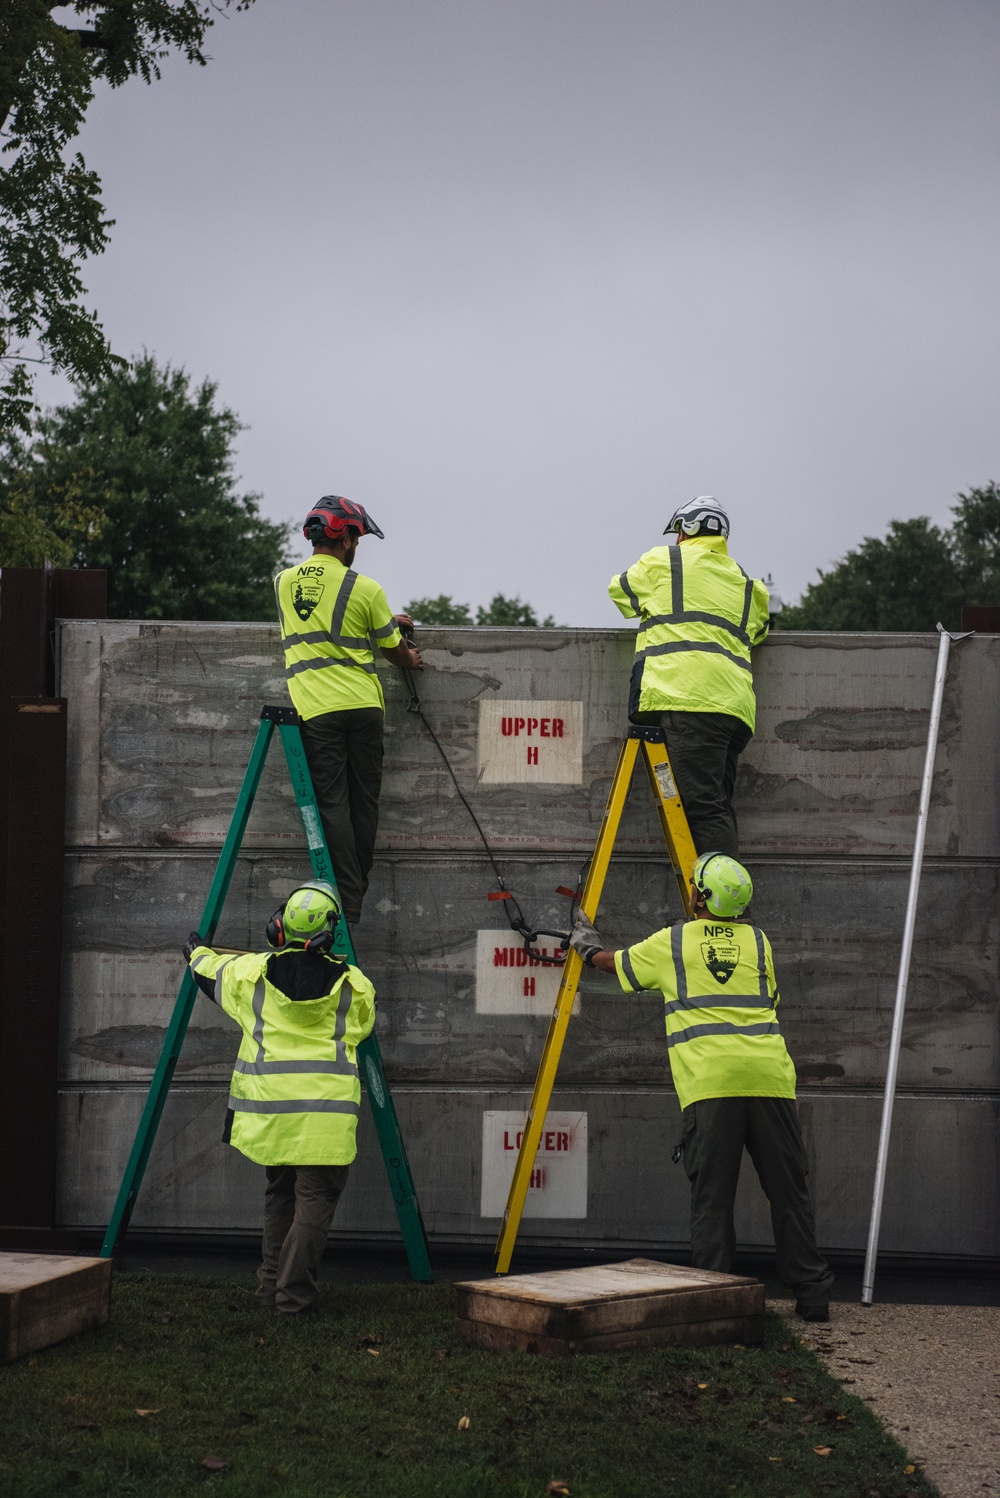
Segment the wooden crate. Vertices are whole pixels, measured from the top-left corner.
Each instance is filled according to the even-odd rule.
[[[106,1259],[23,1253],[0,1253],[0,1365],[107,1322],[110,1311],[111,1259]]]
[[[603,1352],[667,1345],[685,1346],[712,1343],[756,1343],[762,1341],[764,1324],[764,1285],[755,1279],[634,1259],[617,1264],[496,1278],[458,1284],[459,1332],[468,1343],[498,1351],[521,1351],[557,1356],[586,1351]]]

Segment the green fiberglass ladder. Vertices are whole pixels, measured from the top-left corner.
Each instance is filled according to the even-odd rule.
[[[198,929],[203,942],[210,945],[219,921],[274,733],[278,729],[302,823],[314,877],[336,884],[295,711],[291,708],[264,706],[258,732]],[[374,1030],[358,1047],[358,1055],[413,1279],[426,1282],[432,1280],[426,1232]],[[184,975],[100,1256],[111,1257],[129,1225],[199,989],[189,968]],[[334,949],[355,965],[356,957],[347,923],[342,913],[335,934]]]

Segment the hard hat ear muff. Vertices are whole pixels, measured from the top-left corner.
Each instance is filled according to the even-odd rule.
[[[320,953],[329,951],[333,945],[334,933],[333,928],[329,925],[314,936],[309,938],[305,942],[303,950],[307,952],[313,952]]]
[[[286,945],[286,935],[282,919],[284,906],[277,909],[269,920],[265,929],[265,937],[271,948],[280,949]]]

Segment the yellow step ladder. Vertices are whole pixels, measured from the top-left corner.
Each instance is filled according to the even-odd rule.
[[[642,756],[686,916],[690,914],[690,883],[696,856],[685,812],[677,791],[661,729],[632,726],[621,749],[579,909],[594,922],[638,756]],[[536,1079],[497,1244],[496,1274],[506,1274],[510,1264],[582,969],[582,959],[572,948],[567,954],[560,985]]]

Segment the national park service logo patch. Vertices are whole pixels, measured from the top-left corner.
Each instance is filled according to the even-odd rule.
[[[306,621],[319,603],[324,591],[324,584],[319,584],[296,582],[293,592],[292,604],[296,614],[302,621]]]
[[[738,946],[709,941],[701,943],[701,950],[705,964],[712,976],[721,984],[727,983],[733,974],[739,961],[740,951]]]

